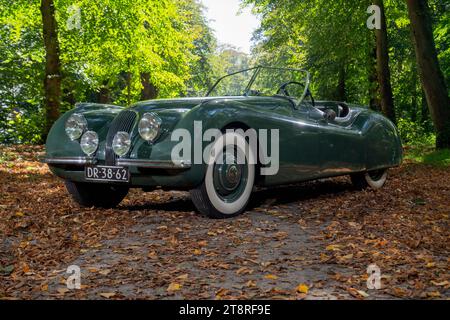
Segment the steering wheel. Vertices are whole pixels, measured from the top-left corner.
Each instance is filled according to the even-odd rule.
[[[286,88],[290,85],[293,84],[299,85],[303,87],[305,86],[304,84],[296,81],[289,81],[287,82],[282,84],[279,89],[278,88],[277,94],[284,94],[286,96],[290,97],[290,95]]]

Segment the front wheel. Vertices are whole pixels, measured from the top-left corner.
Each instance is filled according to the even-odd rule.
[[[351,176],[352,183],[359,189],[363,189],[370,188],[377,190],[383,187],[387,179],[387,169],[382,169],[378,170],[375,170],[363,173],[359,173],[353,174]]]
[[[129,189],[127,186],[121,186],[105,184],[100,184],[76,182],[68,180],[65,183],[68,191],[71,195],[74,201],[80,205],[86,207],[114,208],[120,203],[127,194]]]
[[[236,133],[226,133],[216,140],[211,149],[216,151],[211,153],[203,183],[197,188],[190,191],[192,201],[199,212],[213,218],[227,218],[235,216],[242,213],[247,205],[254,185],[255,175],[254,153],[249,146],[244,137]]]

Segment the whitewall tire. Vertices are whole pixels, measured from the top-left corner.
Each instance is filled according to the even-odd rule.
[[[249,146],[247,142],[243,136],[234,132],[227,132],[215,141],[211,149],[216,151],[210,153],[210,158],[207,165],[205,177],[203,182],[198,188],[191,190],[191,199],[196,207],[201,213],[213,218],[227,218],[235,216],[243,212],[249,201],[253,189],[255,178],[254,152]]]
[[[363,189],[370,188],[375,190],[380,189],[383,187],[387,179],[387,169],[380,169],[362,173],[359,173],[351,175],[351,179],[354,185],[359,189]]]

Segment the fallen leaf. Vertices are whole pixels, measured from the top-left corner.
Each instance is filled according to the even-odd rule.
[[[358,294],[362,296],[363,297],[367,297],[370,295],[364,291],[360,290],[357,290]]]
[[[168,292],[171,292],[180,290],[182,286],[178,283],[173,282],[173,283],[170,284],[167,289]]]
[[[301,283],[303,284],[299,284],[296,288],[296,290],[298,293],[302,293],[307,294],[309,290],[309,287],[305,284]]]
[[[218,266],[219,267],[223,269],[227,269],[226,270],[230,269],[230,265],[226,263],[219,263]]]
[[[58,288],[57,291],[59,294],[63,295],[69,291],[69,289],[67,288]]]
[[[203,241],[199,241],[198,244],[200,246],[204,246],[202,247],[207,246],[207,241],[205,240],[201,240]]]
[[[340,259],[343,260],[351,260],[353,258],[353,254],[347,254],[349,255],[341,256]]]
[[[110,272],[111,274],[111,270],[109,269],[102,269],[104,270],[100,270],[98,273],[105,276],[109,274]]]
[[[348,288],[347,291],[348,292],[354,297],[359,299],[368,297],[369,295],[365,292],[361,290],[358,290],[354,288]]]
[[[445,286],[449,285],[449,281],[445,281],[437,282],[433,280],[432,279],[431,283],[436,286]]]
[[[340,248],[343,246],[336,244],[334,245],[328,245],[326,248],[326,250],[331,251],[340,251]]]
[[[404,297],[409,295],[409,291],[405,289],[398,287],[393,287],[392,290],[393,295],[399,297]]]
[[[272,274],[268,274],[264,276],[265,279],[274,280],[278,279],[278,276]]]
[[[236,272],[236,274],[240,275],[241,274],[252,274],[253,272],[253,270],[249,268],[245,267],[243,267],[239,268]]]
[[[252,280],[248,280],[250,281],[247,281],[245,285],[248,287],[256,287],[256,282]]]
[[[108,299],[113,297],[117,294],[114,292],[103,292],[99,294],[101,295],[99,296],[101,296]]]
[[[440,292],[436,291],[432,292],[427,292],[427,296],[429,297],[438,298],[441,296]]]
[[[176,278],[182,280],[187,280],[188,278],[188,274],[184,274],[179,276]]]
[[[22,269],[22,270],[24,273],[28,273],[30,272],[30,268],[28,264],[24,263]]]
[[[224,288],[222,288],[220,289],[216,292],[216,299],[219,299],[224,296],[228,294],[229,292],[230,291]]]

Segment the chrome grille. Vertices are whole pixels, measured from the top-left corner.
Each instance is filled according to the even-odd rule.
[[[112,148],[112,144],[114,137],[117,132],[122,131],[129,133],[131,133],[131,129],[132,130],[137,117],[137,114],[133,111],[126,110],[119,113],[114,119],[111,123],[107,136],[106,140],[105,159],[105,165],[115,165],[116,160],[118,157],[114,152]]]

